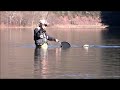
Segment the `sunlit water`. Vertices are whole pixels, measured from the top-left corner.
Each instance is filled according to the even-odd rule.
[[[0,78],[5,79],[9,78],[12,79],[16,78],[21,79],[52,79],[97,79],[106,78],[120,78],[120,33],[116,32],[118,33],[108,32],[107,30],[93,29],[48,29],[48,34],[57,38],[61,41],[66,41],[70,43],[71,47],[67,49],[63,49],[59,47],[60,45],[59,43],[53,42],[49,42],[49,46],[47,50],[38,48],[35,48],[34,42],[33,39],[33,30],[31,29],[1,29],[0,32]],[[86,44],[90,45],[90,47],[86,48],[81,47]]]

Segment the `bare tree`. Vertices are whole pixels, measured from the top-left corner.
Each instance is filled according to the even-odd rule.
[[[73,18],[74,19],[74,23],[75,22],[80,20],[75,20],[76,17],[88,17],[86,18],[92,17],[92,19],[97,19],[95,18],[99,19],[98,18],[100,19],[100,11],[0,11],[0,22],[1,20],[0,24],[4,24],[8,26],[12,25],[21,26],[33,26],[37,24],[38,24],[39,20],[41,19],[45,19],[49,21],[53,24],[59,23],[59,24],[64,22],[63,18],[64,20],[67,16],[68,19],[67,20],[68,23],[73,24],[75,24],[70,22],[73,22]]]

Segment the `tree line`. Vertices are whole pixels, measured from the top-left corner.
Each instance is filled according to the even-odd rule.
[[[65,22],[66,20],[66,23],[73,24],[80,24],[82,23],[77,23],[75,22],[79,22],[83,21],[83,23],[87,21],[91,21],[89,23],[93,21],[95,21],[92,23],[95,24],[94,22],[99,22],[105,25],[114,26],[120,26],[120,12],[118,11],[0,11],[0,25],[13,26],[33,26],[37,24],[38,24],[39,20],[42,19],[46,19],[52,24],[65,24]],[[78,17],[80,18],[75,18]],[[82,18],[83,17],[85,18]]]
[[[61,17],[62,18],[67,17],[67,18],[70,22],[68,23],[72,24],[76,24],[73,21],[75,17],[89,17],[87,18],[91,17],[93,19],[99,18],[100,19],[101,12],[99,11],[0,11],[0,25],[13,26],[31,26],[36,25],[39,21],[41,19],[47,19],[51,24],[55,24],[58,23],[58,24],[62,23]]]

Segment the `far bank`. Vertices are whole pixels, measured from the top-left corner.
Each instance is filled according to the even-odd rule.
[[[51,25],[47,27],[50,28],[105,28],[109,26],[101,25],[72,25],[68,24],[64,25],[60,25],[56,24],[58,25]],[[36,25],[32,26],[10,26],[4,25],[0,25],[0,28],[33,28],[38,27]]]

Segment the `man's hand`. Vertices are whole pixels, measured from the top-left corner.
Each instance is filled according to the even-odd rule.
[[[57,39],[54,41],[59,42],[59,40]]]

